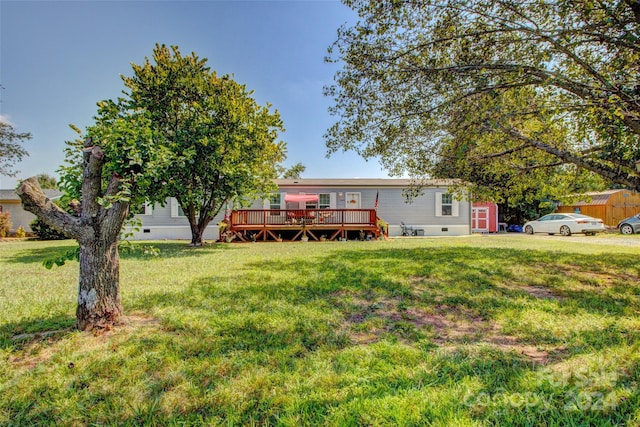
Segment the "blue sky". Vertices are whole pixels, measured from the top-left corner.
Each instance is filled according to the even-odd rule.
[[[131,63],[142,63],[145,57],[150,57],[155,44],[178,45],[183,54],[194,52],[202,58],[208,58],[208,65],[219,74],[232,74],[235,80],[253,90],[255,99],[261,104],[269,102],[280,111],[286,130],[280,138],[288,144],[287,166],[301,161],[306,167],[305,178],[388,177],[377,161],[366,162],[354,153],[336,153],[327,159],[323,135],[335,120],[327,111],[332,101],[322,95],[322,87],[332,82],[337,66],[323,62],[328,48],[334,40],[339,26],[357,20],[355,13],[339,2],[331,0],[251,1],[14,1],[0,0],[0,76],[1,92],[0,115],[20,132],[32,132],[33,138],[24,145],[31,155],[16,166],[20,179],[40,173],[54,174],[64,159],[64,142],[77,136],[67,125],[74,124],[82,129],[90,124],[99,100],[117,98],[124,88],[119,75],[131,75]],[[0,175],[0,188],[14,188],[16,179]]]

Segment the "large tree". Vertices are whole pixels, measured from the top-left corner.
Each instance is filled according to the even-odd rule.
[[[302,163],[297,163],[288,168],[279,165],[277,168],[278,177],[284,179],[300,179],[303,173],[305,172],[306,168]]]
[[[273,189],[272,179],[277,176],[276,166],[285,158],[285,144],[277,141],[278,132],[283,130],[279,113],[270,111],[271,105],[261,106],[251,97],[252,93],[228,76],[220,77],[206,66],[206,59],[200,59],[194,54],[183,56],[175,46],[156,45],[152,59],[147,58],[143,65],[133,65],[134,76],[123,78],[129,94],[123,102],[130,111],[142,110],[148,112],[162,148],[168,157],[168,164],[162,175],[156,177],[161,193],[176,198],[190,224],[193,245],[202,245],[205,229],[215,216],[230,203],[242,203],[262,196]]]
[[[58,183],[56,178],[52,176],[45,173],[41,173],[36,176],[36,178],[39,184],[42,189],[58,189]]]
[[[640,156],[640,2],[636,0],[597,1],[549,0],[520,1],[516,0],[344,0],[359,13],[360,21],[352,27],[341,27],[337,41],[330,49],[330,60],[344,61],[343,69],[336,74],[336,83],[325,91],[336,101],[332,111],[339,119],[327,133],[328,150],[354,149],[366,157],[378,156],[392,173],[426,176],[452,162],[490,165],[498,171],[509,166],[526,171],[567,164],[598,174],[607,180],[640,191],[640,177],[634,165]]]
[[[163,164],[161,154],[155,145],[149,121],[143,112],[132,114],[123,110],[113,101],[103,101],[100,106],[95,125],[86,130],[85,139],[68,143],[67,154],[68,165],[62,168],[61,186],[68,194],[78,196],[79,202],[70,205],[74,208],[72,213],[67,212],[55,204],[44,195],[36,177],[29,178],[21,183],[17,190],[25,209],[33,213],[50,226],[77,240],[79,245],[79,283],[76,325],[81,330],[108,327],[117,322],[122,312],[120,296],[118,239],[124,223],[130,212],[130,205],[135,206],[150,197],[156,201],[152,178],[157,167]]]
[[[168,195],[176,196],[184,208],[191,224],[195,244],[200,244],[205,227],[226,200],[241,201],[262,193],[272,184],[276,164],[284,158],[285,146],[274,140],[282,126],[279,115],[257,105],[245,88],[226,76],[221,78],[210,72],[196,56],[181,57],[177,47],[170,49],[157,45],[154,51],[155,66],[148,61],[142,66],[134,66],[134,77],[123,79],[130,93],[116,101],[101,101],[94,125],[82,132],[76,129],[84,138],[68,143],[66,165],[62,167],[60,187],[69,196],[78,198],[69,203],[70,213],[53,204],[43,193],[36,177],[23,181],[17,190],[24,207],[49,225],[78,241],[80,268],[78,302],[76,316],[78,329],[104,328],[116,323],[122,312],[120,297],[118,240],[125,221],[132,213],[131,209],[146,202],[163,203]]]
[[[17,162],[21,161],[23,157],[28,156],[27,152],[21,145],[22,142],[31,138],[31,133],[20,133],[16,132],[12,125],[1,120],[0,121],[0,175],[15,176],[17,172],[13,169],[13,165]]]
[[[552,202],[562,199],[569,195],[605,189],[609,181],[594,173],[572,164],[567,164],[547,152],[523,145],[517,141],[506,139],[498,132],[486,132],[483,127],[459,127],[458,121],[452,121],[448,135],[441,138],[437,148],[436,162],[422,161],[419,156],[427,154],[419,151],[413,159],[415,163],[414,170],[420,170],[437,178],[461,178],[477,200],[491,200],[502,204],[505,210],[511,208],[517,211],[524,211],[520,219],[533,219],[529,215],[539,216],[538,209],[530,209],[537,204],[542,204],[543,212],[547,213],[545,209],[553,209]],[[542,114],[532,117],[526,117],[517,123],[519,128],[550,140],[563,141],[564,135],[561,127],[557,126],[553,119]],[[504,96],[494,95],[477,104],[475,113],[486,118],[497,101],[509,110],[518,110],[518,101],[528,102],[529,96],[509,99]],[[467,119],[459,117],[460,122]]]

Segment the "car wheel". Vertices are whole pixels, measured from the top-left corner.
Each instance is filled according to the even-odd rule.
[[[532,226],[529,225],[525,227],[525,233],[533,235],[534,233]]]
[[[560,229],[560,234],[563,236],[569,236],[571,235],[571,231],[569,227],[565,225],[563,225]]]
[[[633,234],[633,229],[631,225],[627,224],[624,224],[619,227],[621,233],[627,235]]]

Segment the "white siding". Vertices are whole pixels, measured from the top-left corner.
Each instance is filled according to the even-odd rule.
[[[330,208],[347,209],[346,193],[360,193],[361,209],[374,209],[377,193],[379,200],[377,215],[389,224],[390,235],[395,236],[401,235],[400,223],[403,222],[417,229],[423,229],[425,235],[467,235],[471,233],[471,204],[465,200],[457,200],[454,195],[452,206],[452,216],[441,216],[441,195],[447,193],[447,187],[429,187],[424,189],[422,194],[408,202],[403,195],[403,189],[399,187],[386,187],[382,185],[378,187],[336,186],[319,187],[296,185],[280,186],[281,199],[281,208],[286,210],[285,194],[309,194],[330,193]],[[155,239],[172,238],[191,239],[188,223],[185,217],[178,217],[177,203],[171,198],[165,206],[157,205],[153,207],[152,216],[138,216],[143,222],[142,229],[148,229],[148,233],[139,233],[141,238]],[[224,218],[224,207],[207,229],[207,239],[217,238],[217,223]],[[251,205],[249,209],[262,209],[270,207],[264,199],[258,199]],[[289,204],[289,207],[306,207],[306,202]]]
[[[337,193],[335,192],[330,192],[330,209],[336,209],[337,203]]]
[[[179,205],[177,199],[172,197],[171,199],[170,197],[170,207],[171,217],[174,218],[178,218],[179,216]]]

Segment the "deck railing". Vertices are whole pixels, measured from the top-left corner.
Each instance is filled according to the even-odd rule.
[[[361,225],[376,226],[377,222],[376,211],[372,209],[311,209],[263,210],[248,209],[244,210],[234,210],[231,215],[231,227],[256,226],[262,226],[266,227],[271,226],[301,225],[309,226],[313,225],[320,226],[324,225],[331,226],[342,226]]]

